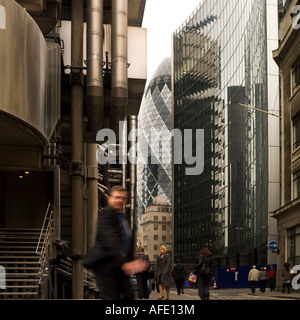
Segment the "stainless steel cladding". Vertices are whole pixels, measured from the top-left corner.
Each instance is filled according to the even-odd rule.
[[[111,93],[111,97],[112,111],[115,116],[110,119],[111,123],[110,127],[116,132],[118,132],[118,123],[123,120],[127,108],[128,96],[127,62],[128,62],[127,42],[128,36],[127,32],[128,20],[128,1],[126,0],[122,1],[112,0],[112,27],[111,34],[112,38],[111,42],[112,66]]]
[[[8,116],[15,118],[15,126],[19,128],[23,125],[30,128],[45,142],[49,139],[52,132],[58,120],[59,116],[60,86],[59,88],[60,72],[60,53],[59,46],[55,44],[47,44],[38,26],[30,15],[19,5],[15,1],[5,0],[0,0],[0,7],[5,14],[5,29],[0,29],[0,117]]]
[[[88,64],[87,81],[87,106],[89,117],[89,128],[95,135],[98,130],[102,129],[103,123],[103,65],[102,67],[103,59],[103,0],[89,0],[87,3],[87,60]]]

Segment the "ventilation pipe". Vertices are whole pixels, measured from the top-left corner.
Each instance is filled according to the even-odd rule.
[[[112,0],[112,29],[111,33],[112,41],[111,45],[112,63],[111,95],[110,124],[111,129],[118,133],[119,121],[123,121],[125,114],[127,105],[128,95],[127,66],[127,39],[128,17],[128,0]]]
[[[89,132],[95,135],[103,126],[103,0],[88,0],[87,3],[87,81],[86,90],[87,96],[88,126]]]
[[[72,160],[71,172],[72,194],[72,299],[83,299],[83,268],[82,264],[83,246],[83,217],[84,207],[83,203],[84,185],[83,154],[83,87],[79,79],[81,78],[73,74],[72,76],[71,99],[71,138]],[[83,0],[72,0],[72,23],[71,42],[72,40],[71,62],[73,66],[82,66],[83,56]]]

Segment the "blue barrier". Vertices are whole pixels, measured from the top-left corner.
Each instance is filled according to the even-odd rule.
[[[248,275],[250,271],[252,268],[252,266],[243,266],[241,267],[236,267],[236,271],[232,272],[229,268],[219,268],[217,272],[216,283],[218,289],[235,288],[249,288],[250,286],[248,280]],[[257,269],[260,270],[261,266],[257,266]],[[277,265],[273,265],[275,269],[277,269]],[[267,266],[267,272],[269,270],[269,266]],[[259,281],[256,286],[259,287]],[[268,286],[268,280],[267,282],[267,288]]]

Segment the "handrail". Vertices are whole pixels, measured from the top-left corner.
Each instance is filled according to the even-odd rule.
[[[59,272],[69,277],[70,279],[72,276],[72,259],[69,257],[65,257],[60,260],[60,263],[57,269]],[[94,290],[97,289],[96,281],[94,275],[95,274],[91,271],[86,269],[83,270],[83,275],[84,285],[90,287],[94,288]]]
[[[49,203],[47,208],[42,227],[37,245],[36,250],[36,254],[40,255],[39,259],[40,267],[39,271],[40,273],[40,285],[43,281],[44,273],[44,270],[47,270],[46,265],[46,264],[48,260],[48,250],[51,243],[52,234],[53,230],[53,212],[51,203]],[[44,240],[43,238],[44,235]]]
[[[51,207],[51,203],[49,201],[47,208],[43,223],[40,234],[38,242],[36,249],[36,254],[38,253],[40,244],[41,242],[42,237],[45,227],[46,222],[49,218],[48,217],[49,211]],[[52,211],[50,212],[51,214],[51,220],[52,218]]]

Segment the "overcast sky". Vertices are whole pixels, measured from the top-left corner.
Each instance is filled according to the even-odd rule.
[[[172,34],[188,17],[202,0],[146,0],[146,4],[145,9],[143,23],[142,27],[147,29],[147,75],[148,81],[150,80],[157,67],[164,58],[171,56],[171,40]]]

